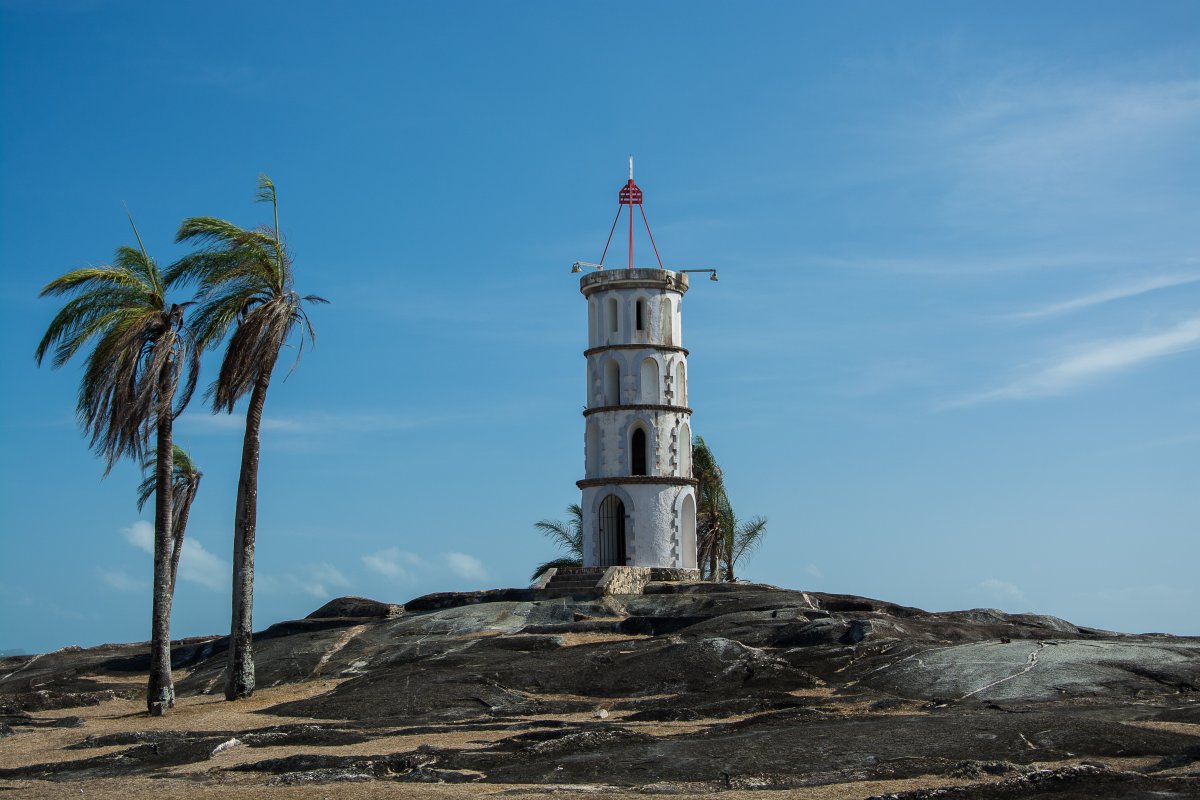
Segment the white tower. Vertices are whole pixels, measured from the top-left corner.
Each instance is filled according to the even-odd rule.
[[[578,265],[598,268],[580,279],[580,289],[588,303],[587,389],[584,479],[576,483],[582,491],[584,567],[628,566],[693,569],[697,566],[695,481],[692,476],[690,411],[687,386],[687,350],[682,346],[681,301],[688,288],[688,275],[659,268],[633,268],[633,207],[641,207],[642,193],[632,180],[632,158],[629,181],[621,190],[617,221],[627,205],[630,214],[629,267],[605,270],[602,265]]]

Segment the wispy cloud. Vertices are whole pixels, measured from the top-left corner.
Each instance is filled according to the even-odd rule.
[[[202,544],[194,538],[187,538],[184,543],[179,566],[179,580],[198,584],[212,590],[220,590],[228,587],[231,579],[231,568],[229,564],[204,548]],[[152,524],[144,520],[139,520],[121,531],[126,541],[148,554],[153,555],[154,529]]]
[[[1171,182],[1161,180],[1180,147],[1200,129],[1200,81],[1099,81],[1039,71],[1035,74],[1006,76],[973,93],[971,102],[941,121],[944,145],[948,147],[961,181],[955,198],[963,215],[974,215],[979,203],[999,201],[1027,209],[1053,207],[1057,215],[1042,224],[1059,225],[1062,212],[1125,209],[1126,214],[1147,210],[1131,207],[1130,198],[1135,193],[1143,204],[1148,196],[1140,190],[1152,187],[1160,202]],[[1062,204],[1074,200],[1077,207]]]
[[[946,404],[946,408],[969,406],[999,400],[1032,398],[1065,394],[1114,373],[1130,369],[1147,362],[1200,347],[1200,317],[1194,317],[1166,331],[1086,344],[1048,363],[1036,366],[999,388],[968,396]]]
[[[1156,276],[1124,284],[1026,311],[1003,315],[1003,319],[1020,320],[1030,320],[1061,315],[1119,300],[1133,297],[1163,289],[1200,282],[1200,274],[1177,274]]]
[[[361,559],[365,566],[371,570],[387,577],[406,581],[410,581],[414,578],[413,570],[429,566],[427,562],[417,555],[394,546],[365,556]]]
[[[111,569],[98,568],[97,573],[104,585],[117,591],[132,593],[146,591],[149,587],[149,581],[134,578],[122,569]]]
[[[278,574],[260,573],[256,578],[256,586],[267,594],[302,594],[322,600],[330,599],[337,590],[351,586],[349,579],[337,568],[328,562],[306,565],[295,572]]]
[[[452,573],[459,577],[472,580],[483,580],[487,578],[487,572],[482,562],[477,558],[468,554],[456,552],[446,552],[443,557]]]
[[[315,412],[286,417],[263,416],[262,431],[297,434],[344,433],[379,433],[418,429],[453,423],[466,418],[460,415],[408,415],[383,412],[361,412],[329,413]],[[239,433],[244,430],[245,420],[241,415],[188,413],[180,417],[179,424],[183,431],[198,433]]]
[[[986,597],[989,601],[1000,604],[1023,603],[1026,599],[1022,590],[1015,584],[995,578],[989,578],[976,585],[975,590],[976,594]]]

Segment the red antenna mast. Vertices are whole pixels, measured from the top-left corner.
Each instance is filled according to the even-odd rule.
[[[633,205],[637,205],[641,214],[660,269],[664,269],[643,208],[643,192],[633,181],[633,158],[630,154],[629,161],[629,180],[620,190],[618,211],[616,216],[598,266],[603,269],[604,259],[611,242],[616,225],[624,208],[628,206],[629,212],[628,269],[634,269],[634,257],[633,234],[634,230]]]

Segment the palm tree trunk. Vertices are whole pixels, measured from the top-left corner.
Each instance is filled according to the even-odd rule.
[[[169,365],[163,372],[160,382],[159,412],[157,416],[157,450],[151,651],[147,698],[147,709],[152,716],[159,716],[174,705],[174,691],[171,669],[170,619],[172,604],[171,554],[173,505],[173,456],[171,399],[173,395],[173,382]],[[163,413],[164,397],[166,409]]]
[[[247,414],[235,516],[235,536],[233,560],[232,620],[226,672],[225,696],[228,701],[252,696],[255,686],[255,674],[252,649],[252,616],[258,475],[261,419],[270,377],[269,368],[258,379],[252,392]]]
[[[175,589],[178,570],[185,534],[187,522],[190,514],[190,508],[198,490],[200,476],[193,476],[189,478],[185,497],[182,501],[178,518],[173,520],[173,544],[170,563],[170,589],[172,597]]]

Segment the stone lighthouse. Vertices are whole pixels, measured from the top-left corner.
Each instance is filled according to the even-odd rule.
[[[642,193],[633,180],[631,158],[629,180],[621,189],[614,231],[623,211],[629,212],[629,252],[627,268],[603,268],[604,254],[600,264],[577,263],[574,269],[594,268],[580,279],[580,290],[588,303],[588,346],[586,350],[585,475],[577,484],[582,491],[583,567],[625,566],[695,570],[697,561],[695,481],[692,476],[690,408],[688,393],[687,355],[682,338],[682,299],[688,288],[687,273],[662,269],[633,266],[634,207],[640,211],[657,260],[658,254],[642,207]]]

